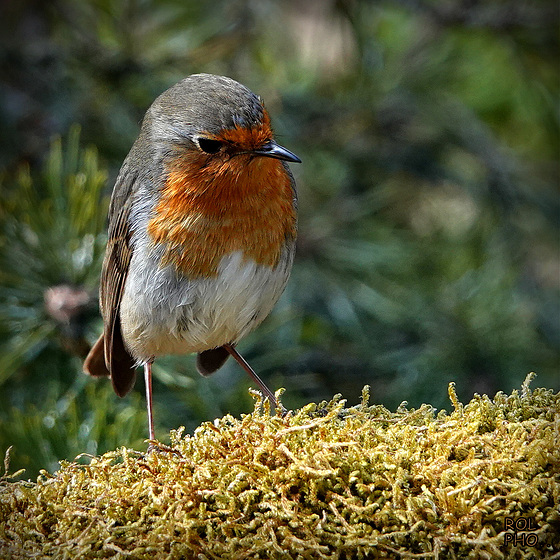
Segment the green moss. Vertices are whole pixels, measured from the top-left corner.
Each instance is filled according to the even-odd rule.
[[[254,412],[239,419],[228,416],[200,426],[192,436],[183,436],[182,429],[171,432],[171,446],[146,454],[124,448],[89,460],[88,465],[64,462],[55,474],[43,472],[36,483],[15,481],[7,475],[2,478],[0,501],[0,558],[33,558],[236,559],[405,558],[544,558],[560,550],[560,445],[560,395],[545,389],[528,390],[529,377],[520,392],[475,397],[465,407],[459,403],[451,385],[449,391],[455,411],[436,413],[428,404],[414,411],[401,406],[394,414],[381,406],[369,406],[366,387],[360,405],[348,409],[338,395],[330,403],[311,404],[284,417],[272,416],[257,401]],[[508,541],[507,520],[528,519],[535,531],[519,533],[517,545]],[[519,542],[522,536],[535,535],[530,542]]]

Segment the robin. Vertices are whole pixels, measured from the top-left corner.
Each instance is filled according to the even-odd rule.
[[[148,109],[138,137],[123,164],[115,184],[109,208],[108,241],[101,275],[100,304],[105,329],[84,361],[84,371],[93,376],[110,376],[115,392],[122,398],[133,388],[136,367],[144,367],[150,440],[154,438],[152,399],[152,364],[159,355],[197,353],[197,370],[205,377],[220,369],[230,354],[247,372],[274,406],[279,407],[274,396],[235,348],[236,344],[266,318],[285,288],[292,266],[296,239],[297,217],[295,182],[286,162],[302,162],[297,156],[274,141],[270,118],[260,98],[240,83],[223,76],[196,74],[184,79],[160,95]]]

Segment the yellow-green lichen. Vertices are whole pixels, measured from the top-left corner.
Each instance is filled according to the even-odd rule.
[[[367,387],[360,405],[348,409],[338,395],[330,403],[312,404],[282,418],[263,411],[259,401],[253,413],[238,419],[228,416],[200,426],[192,436],[183,436],[181,429],[171,432],[171,447],[147,454],[123,448],[99,457],[91,457],[88,465],[64,461],[56,474],[43,473],[36,483],[2,479],[0,490],[0,558],[29,558],[238,559],[483,558],[525,559],[560,558],[560,395],[545,389],[528,390],[529,378],[520,393],[497,394],[494,399],[477,395],[465,407],[459,403],[451,385],[450,391],[454,412],[436,414],[428,404],[411,411],[402,406],[394,414],[380,406],[368,406]],[[518,520],[529,523],[530,532],[513,530]]]

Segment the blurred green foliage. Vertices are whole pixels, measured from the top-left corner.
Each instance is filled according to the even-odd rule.
[[[0,451],[13,444],[12,468],[27,467],[29,475],[63,458],[140,442],[146,434],[141,394],[117,400],[107,382],[88,379],[81,374],[81,357],[100,329],[96,297],[108,197],[119,166],[136,137],[144,111],[159,93],[191,72],[227,74],[245,84],[264,98],[282,143],[302,157],[302,166],[294,166],[300,197],[300,236],[295,268],[284,297],[265,324],[240,345],[241,351],[272,387],[286,386],[285,404],[292,407],[338,393],[357,399],[364,384],[372,385],[372,400],[394,408],[401,400],[445,406],[447,382],[455,381],[461,398],[468,401],[474,392],[512,391],[534,369],[540,386],[560,388],[559,217],[558,4],[547,1],[428,1],[371,2],[352,0],[273,1],[99,0],[39,2],[26,0],[2,4],[0,61],[0,164],[2,168],[0,211]],[[156,369],[156,421],[160,434],[181,424],[191,429],[204,419],[251,410],[245,375],[232,363],[208,380],[197,377],[191,358],[165,358]]]

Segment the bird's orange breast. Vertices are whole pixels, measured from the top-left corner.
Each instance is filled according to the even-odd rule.
[[[164,244],[165,248],[162,264],[173,264],[183,274],[191,278],[210,277],[217,275],[221,259],[232,252],[241,251],[246,259],[251,259],[259,264],[274,267],[279,261],[283,245],[296,237],[296,211],[294,205],[294,195],[290,177],[281,163],[275,159],[242,153],[231,156],[210,156],[194,150],[186,150],[175,158],[168,169],[166,180],[147,231],[155,244]]]

